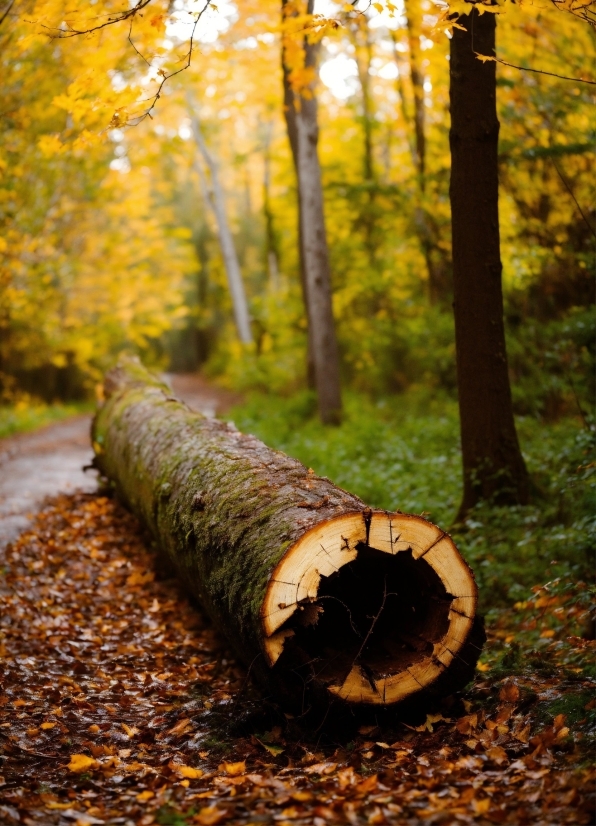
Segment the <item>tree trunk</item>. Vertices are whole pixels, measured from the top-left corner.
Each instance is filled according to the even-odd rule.
[[[280,288],[279,267],[279,241],[275,226],[274,217],[271,205],[271,147],[273,123],[269,122],[265,126],[263,132],[263,210],[265,226],[265,242],[266,264],[270,288],[273,293],[277,294]]]
[[[519,445],[512,410],[504,331],[498,208],[498,143],[499,123],[496,112],[496,63],[478,61],[474,53],[493,56],[495,49],[496,16],[487,12],[480,16],[475,8],[471,14],[458,20],[467,30],[455,28],[451,39],[450,78],[451,125],[450,138],[452,165],[450,192],[452,216],[454,295],[457,370],[464,481],[464,490],[459,519],[481,499],[492,499],[501,503],[522,504],[528,501],[529,479]]]
[[[374,101],[371,86],[371,69],[373,57],[373,50],[368,20],[365,15],[358,14],[351,22],[350,30],[362,96],[362,118],[364,150],[363,155],[363,175],[367,197],[362,211],[358,219],[358,224],[362,227],[365,247],[371,268],[375,268],[377,263],[377,250],[379,243],[376,230],[377,208],[376,202],[377,188],[377,178],[375,169],[373,136],[374,122]]]
[[[299,209],[300,253],[309,332],[309,344],[313,362],[319,412],[322,422],[331,424],[339,423],[341,416],[341,398],[338,350],[332,309],[331,278],[325,226],[321,172],[317,150],[318,138],[317,103],[314,80],[305,90],[306,95],[293,91],[284,42],[287,35],[282,38],[282,61],[284,69],[284,91],[286,123],[297,175]],[[303,37],[304,67],[315,71],[317,63],[318,44],[310,43]],[[282,16],[287,12],[288,0],[282,0]],[[308,0],[307,13],[312,14],[313,0]]]
[[[412,110],[408,105],[403,77],[404,72],[403,59],[397,47],[399,42],[397,32],[391,30],[390,34],[393,44],[393,51],[398,70],[397,87],[409,147],[416,176],[416,205],[414,211],[414,224],[428,273],[428,296],[431,304],[451,304],[451,268],[449,259],[441,245],[440,229],[432,212],[434,205],[433,196],[427,193],[426,150],[426,125],[424,95],[424,72],[420,41],[422,30],[422,9],[419,0],[406,0],[405,7],[407,26],[412,105]]]
[[[234,316],[237,330],[240,341],[247,344],[252,343],[252,336],[248,306],[239,261],[227,217],[223,192],[220,182],[216,163],[208,149],[203,136],[198,118],[191,108],[190,120],[194,139],[209,171],[209,180],[205,175],[199,162],[195,165],[206,194],[206,199],[213,212],[216,221],[217,231],[233,307]]]
[[[340,704],[389,706],[409,698],[448,693],[471,678],[483,636],[476,615],[477,591],[473,576],[448,535],[421,517],[369,510],[362,501],[281,453],[270,449],[254,437],[239,433],[233,425],[200,416],[170,396],[170,390],[146,371],[136,359],[124,359],[105,378],[105,402],[92,424],[96,466],[113,482],[118,493],[151,532],[179,574],[256,677],[291,706]]]
[[[419,180],[419,188],[423,193],[425,188],[426,146],[425,123],[424,90],[424,73],[422,64],[420,38],[421,34],[422,10],[420,6],[420,0],[408,0],[405,6],[407,25],[410,68],[410,74],[412,86],[415,135],[415,163]]]

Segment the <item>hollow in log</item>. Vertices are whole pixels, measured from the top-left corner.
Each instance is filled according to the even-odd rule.
[[[450,693],[471,679],[483,639],[477,611],[477,589],[472,573],[446,532],[419,516],[375,510],[306,467],[229,424],[192,412],[134,359],[122,360],[105,378],[105,402],[93,421],[93,441],[97,467],[113,482],[118,494],[151,532],[186,585],[257,678],[275,692],[281,701],[300,707],[330,702],[371,706],[391,706],[409,699]]]

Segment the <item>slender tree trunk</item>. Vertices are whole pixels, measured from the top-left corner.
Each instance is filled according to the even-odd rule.
[[[244,343],[252,343],[252,335],[248,308],[240,266],[227,216],[223,191],[220,182],[216,162],[208,149],[202,133],[199,120],[191,106],[191,125],[194,139],[209,171],[209,179],[204,174],[200,163],[195,164],[207,197],[207,202],[213,211],[233,306],[234,317],[239,338]]]
[[[298,146],[297,105],[290,79],[290,70],[286,57],[286,39],[282,37],[282,63],[284,102],[284,115],[296,177],[297,184],[299,187],[298,168]],[[312,330],[309,320],[309,304],[305,268],[304,235],[302,220],[302,210],[300,206],[300,199],[298,196],[298,226],[299,266],[303,301],[307,317],[307,356],[306,375],[308,389],[316,390],[314,354],[312,338]]]
[[[424,95],[424,73],[422,64],[420,43],[421,29],[421,19],[422,11],[420,7],[420,0],[408,0],[405,7],[406,12],[411,80],[413,93],[415,138],[415,157],[420,189],[424,193],[425,186],[426,145]]]
[[[467,30],[455,28],[451,42],[450,77],[451,128],[450,139],[452,165],[450,188],[453,242],[454,304],[459,404],[463,460],[464,490],[459,519],[482,498],[513,504],[527,503],[529,494],[529,479],[519,445],[513,417],[504,332],[498,206],[498,146],[499,124],[496,111],[496,63],[478,61],[474,53],[492,56],[495,52],[496,17],[489,13],[481,15],[475,10],[458,20]]]
[[[265,225],[265,246],[266,264],[270,287],[274,293],[278,292],[280,287],[279,272],[279,245],[271,203],[271,146],[273,123],[269,122],[265,126],[263,132],[263,210]]]
[[[422,32],[422,10],[419,0],[406,0],[405,6],[407,25],[410,76],[412,91],[412,109],[408,108],[402,74],[402,60],[397,47],[397,37],[395,33],[391,33],[394,46],[394,53],[398,68],[398,93],[400,98],[413,164],[416,172],[417,190],[417,201],[414,217],[418,238],[427,269],[428,277],[428,296],[431,304],[446,303],[451,300],[450,263],[440,244],[440,232],[435,220],[428,207],[426,164],[426,124],[424,94],[424,70],[421,52],[420,39]]]
[[[309,346],[314,368],[314,375],[320,418],[325,423],[339,423],[341,416],[341,398],[338,349],[332,309],[331,278],[325,226],[321,172],[317,150],[318,140],[317,104],[314,81],[309,87],[306,95],[296,93],[292,87],[284,35],[282,39],[282,61],[284,72],[284,108],[290,144],[296,170],[299,202],[299,226],[301,266],[309,332]],[[317,65],[318,44],[309,43],[304,37],[304,68],[315,70]],[[282,17],[287,14],[288,0],[282,0]],[[311,14],[315,0],[308,0],[307,13]]]
[[[476,614],[477,590],[472,573],[445,532],[420,517],[370,510],[362,501],[278,451],[271,450],[253,436],[241,434],[232,425],[193,413],[135,359],[122,359],[105,380],[105,401],[92,426],[95,463],[113,483],[117,492],[151,532],[188,589],[204,607],[252,672],[280,698],[298,707],[364,704],[380,707],[453,691],[471,679],[484,636]]]
[[[371,87],[371,76],[370,71],[373,53],[367,17],[359,14],[352,22],[351,30],[353,38],[354,52],[362,96],[362,121],[364,144],[363,161],[363,175],[367,190],[366,204],[359,221],[364,231],[365,244],[370,265],[373,269],[376,265],[376,258],[377,240],[375,231],[376,217],[376,176],[374,158],[373,133],[374,113],[374,105]]]

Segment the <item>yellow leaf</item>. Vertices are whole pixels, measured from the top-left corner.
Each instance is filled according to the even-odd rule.
[[[491,803],[490,798],[485,798],[481,800],[474,799],[473,802],[475,813],[480,815],[485,814],[489,811]]]
[[[43,730],[49,730],[55,727],[57,723],[53,722],[45,722],[41,724],[40,728]]]
[[[140,802],[144,802],[154,797],[154,792],[149,790],[146,790],[136,795],[136,800]]]
[[[127,735],[129,737],[133,737],[134,735],[139,733],[139,729],[137,727],[133,726],[132,727],[127,725],[127,724],[122,723],[121,726],[124,731]]]
[[[180,775],[185,778],[196,779],[201,777],[204,773],[202,770],[183,764],[178,764],[171,762],[170,767]]]
[[[220,770],[231,776],[237,776],[245,773],[246,769],[246,765],[245,761],[244,761],[230,763],[226,762],[222,763],[219,767]]]
[[[204,826],[213,826],[227,819],[228,814],[227,810],[218,809],[218,808],[214,806],[205,807],[200,810],[199,814],[194,816],[194,822],[201,824]]]
[[[46,803],[46,808],[54,810],[61,810],[70,809],[72,806],[72,802],[66,803],[60,803],[53,801]]]
[[[81,773],[96,767],[99,763],[94,758],[81,754],[73,754],[67,767],[72,773]]]

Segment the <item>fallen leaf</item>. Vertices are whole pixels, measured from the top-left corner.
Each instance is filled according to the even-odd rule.
[[[322,762],[307,767],[304,769],[305,773],[310,774],[328,775],[333,773],[337,767],[337,763],[329,762]]]
[[[180,735],[186,731],[189,727],[191,723],[190,718],[184,718],[178,722],[175,726],[168,731],[168,735]]]
[[[485,798],[480,800],[476,799],[472,799],[474,810],[476,814],[481,815],[485,814],[489,811],[491,804],[490,798]]]
[[[493,746],[492,748],[488,749],[486,753],[488,757],[499,765],[508,762],[508,758],[507,754],[503,748],[499,746]]]
[[[499,699],[504,702],[510,703],[514,703],[518,701],[520,694],[519,688],[513,681],[507,681],[501,688],[499,695]]]
[[[82,773],[98,766],[98,760],[83,754],[73,754],[67,767],[72,773]]]
[[[41,730],[50,730],[54,728],[57,724],[54,722],[45,722],[40,725]]]
[[[193,822],[201,824],[201,826],[213,826],[220,823],[227,818],[228,814],[227,810],[220,809],[214,806],[202,808],[198,814],[193,817]]]
[[[173,760],[168,763],[169,768],[177,773],[184,778],[195,779],[202,777],[204,773],[201,769],[197,769],[193,767],[184,764],[176,763]]]
[[[356,785],[355,789],[358,794],[365,794],[371,791],[377,787],[378,783],[378,774],[373,774],[361,781]]]
[[[238,762],[224,762],[219,766],[219,770],[222,771],[231,776],[237,776],[245,773],[246,769],[246,765],[245,761],[240,761]]]
[[[136,800],[140,802],[144,802],[154,797],[155,793],[150,790],[145,790],[136,795]]]

